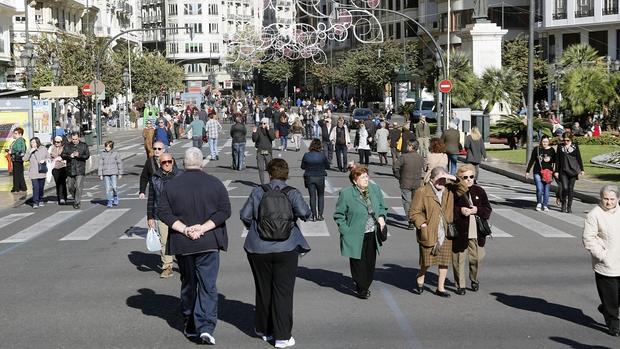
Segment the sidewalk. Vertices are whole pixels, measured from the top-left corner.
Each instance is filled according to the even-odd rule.
[[[17,207],[23,204],[32,197],[32,185],[27,173],[27,167],[25,170],[25,177],[28,190],[26,193],[11,193],[12,185],[12,176],[5,170],[0,170],[0,210]],[[142,129],[122,129],[110,128],[110,131],[104,133],[104,140],[114,140],[116,149],[128,144],[121,141],[133,140],[134,145],[136,138],[142,140]],[[96,172],[99,157],[95,138],[95,144],[89,148],[91,156],[86,162],[86,175]],[[50,183],[46,183],[44,191],[46,197],[50,195],[55,196],[55,183],[53,178]],[[120,152],[121,156],[123,160],[136,156],[136,152],[143,148],[138,149],[130,152]],[[99,149],[103,151],[103,144]]]

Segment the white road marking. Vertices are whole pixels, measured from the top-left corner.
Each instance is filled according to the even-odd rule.
[[[505,237],[512,237],[514,236],[500,229],[496,226],[492,225],[491,228],[492,233],[492,237],[504,238]]]
[[[131,209],[109,209],[104,211],[87,222],[71,233],[60,239],[60,241],[88,240],[114,222]]]
[[[31,212],[27,213],[21,213],[11,214],[4,217],[0,218],[0,229],[6,227],[11,224],[15,222],[31,215],[35,213],[34,212]]]
[[[585,218],[575,215],[567,213],[564,213],[556,211],[547,211],[549,212],[545,212],[545,214],[558,219],[569,223],[581,229],[583,229],[585,224]]]
[[[73,217],[81,212],[80,210],[74,210],[72,211],[63,211],[57,212],[50,216],[31,226],[4,240],[0,241],[0,243],[18,243],[27,241],[41,235],[51,229],[57,227],[60,223]]]
[[[326,176],[325,181],[325,191],[326,191],[331,194],[334,194],[339,192],[342,188],[340,187],[334,187],[331,183]]]
[[[511,209],[494,209],[493,212],[514,223],[515,223],[544,237],[550,238],[554,238],[558,237],[563,238],[574,238],[574,236],[561,231],[556,228],[543,223],[527,216],[521,213]]]
[[[223,181],[223,183],[225,186],[228,192],[232,190],[237,189],[237,187],[229,187],[229,186],[232,181],[233,180],[227,180]]]
[[[384,198],[391,198],[382,188],[381,191]],[[371,180],[369,181],[375,184],[380,188],[382,187],[378,185],[374,180]]]

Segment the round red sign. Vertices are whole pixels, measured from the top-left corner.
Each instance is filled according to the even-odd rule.
[[[84,84],[81,89],[84,96],[91,96],[93,94],[91,88],[92,87],[88,84]]]
[[[443,93],[448,93],[452,91],[453,85],[451,81],[447,79],[440,81],[438,85],[439,89],[439,91]]]

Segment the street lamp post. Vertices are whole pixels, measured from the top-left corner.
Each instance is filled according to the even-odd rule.
[[[24,47],[20,55],[20,59],[21,63],[24,68],[26,73],[27,83],[27,88],[30,89],[32,88],[32,73],[37,60],[38,56],[36,52],[32,43],[27,42]]]
[[[127,116],[128,118],[130,105],[129,100],[129,83],[130,79],[129,72],[127,68],[125,68],[123,72],[122,78],[123,80],[126,91],[126,104],[125,113],[121,123],[122,127],[124,127],[126,122],[126,120]]]
[[[52,72],[53,77],[52,86],[57,85],[59,81],[60,71],[60,67],[58,59],[55,54],[52,53],[50,60],[51,66],[50,64],[50,68]],[[57,101],[55,98],[53,102],[52,115],[52,130],[54,130],[58,112],[57,111]]]

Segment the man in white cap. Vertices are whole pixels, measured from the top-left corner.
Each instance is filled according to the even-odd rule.
[[[269,181],[269,177],[266,171],[267,169],[267,164],[272,160],[272,143],[275,138],[275,132],[269,128],[269,118],[262,118],[261,123],[258,127],[253,127],[252,132],[252,139],[255,144],[257,151],[257,163],[259,174],[261,184],[267,184]]]

